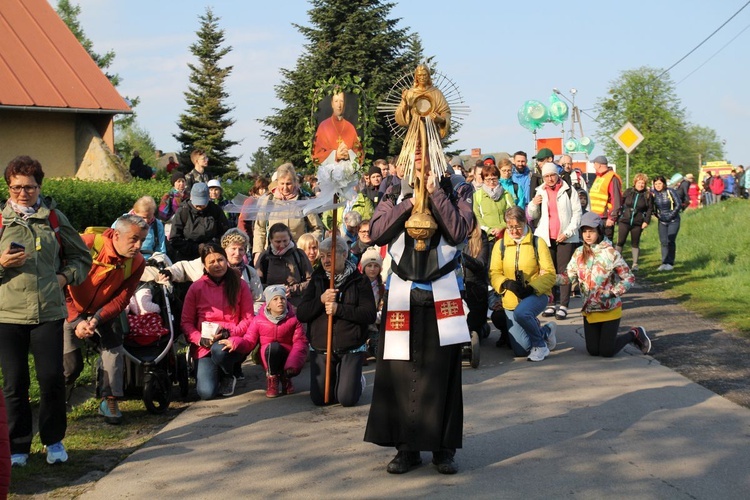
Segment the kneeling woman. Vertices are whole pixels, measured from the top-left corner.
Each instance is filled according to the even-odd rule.
[[[576,249],[563,275],[557,277],[558,284],[579,283],[583,301],[582,313],[584,324],[584,332],[587,351],[593,356],[612,357],[629,343],[634,343],[645,355],[650,351],[651,343],[643,327],[632,327],[627,333],[618,334],[622,311],[621,295],[631,288],[635,281],[634,277],[620,253],[615,250],[609,240],[603,238],[603,230],[600,217],[588,211],[581,218],[581,236],[584,244]]]
[[[232,374],[233,364],[242,359],[245,353],[234,350],[228,345],[219,341],[233,337],[242,337],[248,328],[253,318],[253,301],[252,294],[246,282],[241,279],[238,272],[229,267],[226,253],[222,247],[214,243],[202,244],[199,251],[204,268],[204,275],[190,286],[184,302],[181,323],[182,330],[191,345],[191,355],[197,362],[197,390],[201,399],[211,399],[218,395],[231,396],[234,392],[236,378]],[[218,325],[218,330],[211,338],[203,337],[204,323],[214,323]]]
[[[319,246],[321,266],[316,268],[297,310],[297,315],[300,321],[309,325],[307,330],[311,349],[311,375],[310,394],[314,405],[323,405],[325,400],[325,376],[328,322],[328,314],[333,316],[332,344],[329,403],[339,403],[343,406],[354,406],[359,399],[364,387],[364,378],[362,374],[362,352],[366,352],[367,327],[376,321],[376,307],[370,283],[348,259],[348,249],[344,239],[336,239],[336,249],[332,248],[332,238],[326,238]],[[330,288],[330,273],[334,273],[334,288]],[[335,251],[335,272],[332,266],[332,255]]]

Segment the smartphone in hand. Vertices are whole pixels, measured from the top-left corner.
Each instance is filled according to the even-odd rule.
[[[9,253],[20,253],[25,251],[25,246],[19,243],[13,242],[11,242],[9,249]]]

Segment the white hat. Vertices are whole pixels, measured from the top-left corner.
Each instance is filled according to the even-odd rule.
[[[378,250],[373,247],[369,247],[363,254],[360,260],[361,269],[365,269],[366,265],[373,262],[378,264],[382,269],[383,260]]]
[[[213,179],[208,181],[207,186],[209,188],[213,187],[223,189],[221,185],[221,182],[217,179]]]
[[[542,167],[542,174],[543,176],[553,174],[558,174],[558,169],[556,164],[549,162],[545,163]]]

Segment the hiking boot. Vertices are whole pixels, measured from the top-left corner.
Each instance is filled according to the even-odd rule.
[[[45,447],[47,454],[46,459],[47,463],[51,465],[66,462],[68,459],[68,455],[66,450],[61,441],[56,443]]]
[[[646,330],[642,327],[635,327],[631,330],[634,335],[633,343],[641,350],[643,354],[648,354],[651,349],[651,340],[647,335]]]
[[[122,421],[122,413],[120,412],[118,403],[116,397],[106,397],[101,402],[99,408],[99,414],[103,416],[106,423],[114,425],[119,425]]]
[[[393,474],[402,474],[421,464],[422,460],[419,451],[399,451],[387,466],[387,472]]]
[[[549,327],[549,333],[545,341],[550,352],[555,349],[557,343],[556,334],[557,324],[554,322],[548,322],[545,326]]]
[[[30,455],[26,453],[21,453],[17,454],[11,454],[11,467],[24,467],[27,465],[27,461]]]
[[[281,395],[290,395],[294,393],[294,387],[291,378],[286,376],[282,376],[280,382],[281,380]]]
[[[275,398],[279,396],[279,376],[272,376],[268,375],[267,378],[267,388],[266,397],[271,398]]]
[[[436,466],[439,473],[444,474],[455,474],[459,471],[454,460],[454,452],[450,450],[439,450],[441,451],[433,452],[432,463]]]
[[[237,377],[233,375],[228,375],[221,381],[219,390],[219,394],[225,397],[229,397],[234,394],[237,380]]]
[[[527,356],[527,360],[533,362],[538,362],[543,361],[550,353],[550,349],[546,346],[542,347],[532,347],[530,354]]]

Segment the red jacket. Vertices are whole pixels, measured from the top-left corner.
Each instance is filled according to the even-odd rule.
[[[100,323],[111,320],[125,310],[138,285],[145,268],[145,260],[139,251],[133,258],[130,278],[124,279],[123,263],[127,260],[117,253],[112,242],[113,229],[107,229],[102,235],[104,239],[104,245],[95,260],[117,268],[107,267],[96,264],[92,265],[87,277],[80,285],[65,287],[66,302],[69,322],[73,321],[83,314],[96,316]],[[96,234],[85,234],[81,236],[88,248],[93,248]]]
[[[269,320],[264,313],[267,304],[263,304],[243,337],[232,338],[233,344],[241,353],[250,353],[260,341],[261,351],[269,344],[274,341],[279,342],[289,353],[283,370],[292,369],[296,372],[302,371],[308,351],[308,341],[301,324],[290,307],[285,319],[276,324]],[[260,356],[267,371],[265,356]]]
[[[204,275],[190,286],[184,301],[181,322],[182,331],[190,343],[193,354],[200,358],[210,355],[210,350],[200,346],[202,322],[206,321],[218,323],[221,327],[230,330],[230,338],[243,336],[253,319],[253,303],[252,294],[246,282],[241,279],[238,302],[235,306],[235,312],[232,313],[224,294],[223,284],[217,284],[206,275]],[[227,272],[236,272],[230,268]]]

